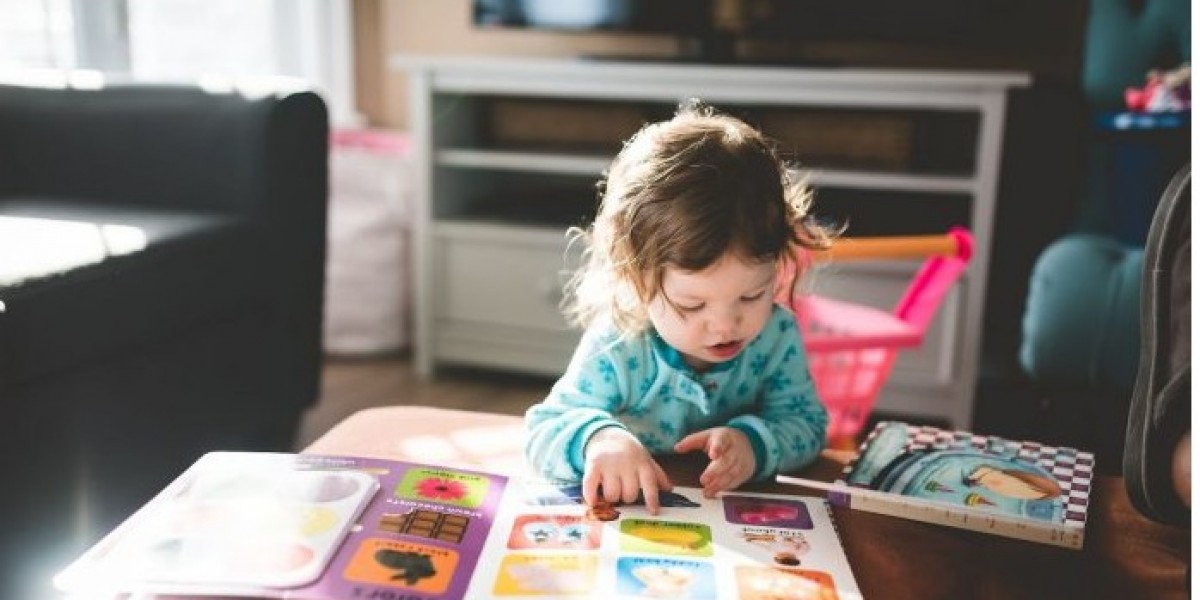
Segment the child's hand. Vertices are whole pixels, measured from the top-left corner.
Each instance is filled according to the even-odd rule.
[[[755,471],[756,461],[751,443],[744,432],[732,427],[715,427],[688,435],[677,443],[674,448],[676,452],[704,451],[711,461],[699,478],[705,497],[712,498],[720,491],[732,490],[749,480]]]
[[[669,491],[673,486],[663,470],[634,436],[620,427],[606,427],[593,434],[585,448],[585,465],[582,491],[585,502],[590,506],[595,505],[598,498],[598,488],[602,488],[605,501],[614,504],[619,502],[632,503],[637,501],[639,488],[642,492],[647,510],[653,515],[659,513],[659,489]]]

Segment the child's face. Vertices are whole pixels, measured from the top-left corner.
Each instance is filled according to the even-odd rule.
[[[748,262],[734,254],[726,253],[721,259],[703,271],[687,271],[668,266],[662,282],[663,292],[652,301],[648,310],[651,323],[662,338],[682,354],[689,365],[698,370],[704,370],[716,364],[732,359],[761,331],[771,312],[775,270],[774,262]],[[678,313],[668,300],[680,308]]]

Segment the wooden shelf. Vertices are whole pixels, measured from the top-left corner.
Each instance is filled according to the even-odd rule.
[[[415,227],[417,288],[416,365],[426,375],[442,364],[462,364],[554,375],[564,368],[580,333],[567,328],[557,306],[560,282],[581,248],[569,247],[565,229],[594,209],[594,184],[613,158],[587,148],[620,147],[614,136],[637,126],[636,110],[667,111],[684,99],[696,97],[718,108],[769,116],[771,125],[786,133],[786,149],[806,165],[821,165],[799,171],[839,211],[856,211],[861,229],[906,229],[897,233],[931,233],[949,220],[971,228],[977,248],[969,271],[945,302],[922,347],[902,353],[877,408],[942,419],[957,427],[970,427],[1008,90],[1030,84],[1030,77],[1020,73],[920,71],[686,65],[565,60],[399,56],[390,64],[409,73],[418,217]],[[814,278],[815,292],[889,310],[916,270],[911,262],[831,265]],[[578,139],[554,125],[575,106],[589,107],[597,115],[619,115],[612,140],[594,126],[579,128]],[[879,133],[880,118],[893,125],[888,152],[836,152],[863,148],[857,134]],[[806,137],[824,122],[826,137]],[[550,132],[542,140],[535,134],[538,124]],[[545,106],[564,110],[551,119]],[[501,101],[508,111],[491,110]]]
[[[557,153],[461,148],[448,148],[437,152],[437,165],[446,167],[599,177],[612,161],[611,157],[587,155],[573,155]],[[919,192],[973,194],[979,185],[974,178],[964,177],[859,171],[832,169],[809,169],[798,172],[815,186]]]
[[[574,155],[544,152],[528,152],[463,148],[449,148],[437,152],[437,164],[442,166],[471,169],[481,169],[600,177],[613,158],[604,156]]]

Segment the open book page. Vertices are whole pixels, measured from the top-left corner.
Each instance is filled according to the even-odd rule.
[[[781,598],[857,599],[860,595],[824,499],[736,493],[705,500],[698,489],[678,488],[664,499],[664,508],[653,517],[641,505],[621,506],[616,520],[604,522],[588,518],[577,488],[522,483],[499,475],[396,461],[328,456],[215,452],[205,456],[129,520],[60,575],[55,582],[65,591],[87,591],[90,597],[159,594],[309,599],[454,600],[465,598],[671,598],[763,600]]]

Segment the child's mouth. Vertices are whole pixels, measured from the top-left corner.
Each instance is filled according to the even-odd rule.
[[[715,355],[724,358],[729,358],[737,354],[741,349],[742,345],[740,341],[729,341],[709,346],[709,350]]]

